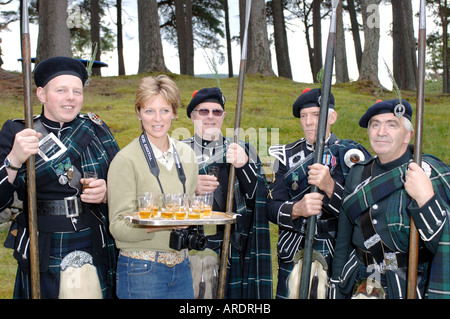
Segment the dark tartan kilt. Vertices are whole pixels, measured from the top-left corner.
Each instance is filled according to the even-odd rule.
[[[77,232],[56,232],[50,234],[50,253],[48,270],[44,272],[40,272],[40,293],[42,299],[57,299],[59,294],[60,276],[60,265],[63,258],[68,254],[76,250],[84,251],[92,255],[93,253],[92,228],[88,228]],[[17,272],[14,293],[14,299],[27,299],[31,298],[31,284],[30,275],[23,271],[19,265]],[[96,265],[98,275],[104,298],[106,297],[106,288],[107,264]]]

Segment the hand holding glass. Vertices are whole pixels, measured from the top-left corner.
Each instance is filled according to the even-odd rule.
[[[83,182],[82,187],[83,185],[83,192],[86,188],[90,188],[89,184],[94,180],[95,180],[98,178],[97,173],[93,172],[85,171],[87,172],[83,172]]]
[[[219,171],[219,167],[217,166],[209,166],[208,169],[208,175],[211,175],[216,177],[216,179],[218,179]]]

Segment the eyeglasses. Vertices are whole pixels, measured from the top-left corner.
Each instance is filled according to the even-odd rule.
[[[211,111],[214,116],[219,117],[223,115],[224,111],[221,109],[215,109],[211,110],[207,109],[198,109],[194,111],[197,111],[200,116],[208,116],[210,113]]]

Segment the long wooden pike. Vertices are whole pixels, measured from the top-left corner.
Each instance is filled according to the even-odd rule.
[[[235,116],[233,142],[238,144],[239,140],[242,108],[247,59],[248,29],[251,10],[251,0],[246,0],[245,17],[245,22],[244,35],[241,44],[241,55],[239,75],[237,96]],[[224,299],[225,291],[227,268],[227,262],[228,258],[231,228],[231,224],[225,224],[224,234],[221,257],[218,292],[217,299]],[[235,170],[233,165],[230,165],[230,169],[228,187],[226,207],[227,213],[231,212],[233,207],[235,175]]]
[[[331,90],[332,78],[334,62],[336,37],[336,13],[339,2],[339,0],[332,0],[332,13],[328,38],[326,56],[324,70],[324,75],[321,92],[320,110],[315,149],[314,163],[318,163],[322,164],[323,160],[323,156],[326,137],[326,131],[328,115],[329,101]],[[313,250],[313,244],[317,218],[314,214],[313,216],[308,217],[304,247],[304,251],[299,294],[299,299],[309,299],[310,281],[311,269]],[[317,186],[311,186],[311,192],[320,192]]]
[[[415,139],[414,162],[420,166],[422,161],[422,146],[424,106],[425,98],[424,94],[425,76],[426,43],[426,0],[420,0],[419,27],[418,54],[417,90],[416,109],[415,134]],[[411,217],[410,238],[408,272],[408,276],[407,299],[416,299],[417,295],[416,287],[417,285],[417,277],[419,238],[417,229],[412,218]]]
[[[35,175],[35,158],[33,154],[27,161],[27,191],[28,221],[30,244],[30,266],[31,288],[31,295],[33,299],[40,299],[40,285],[39,262],[38,237],[37,232],[36,188]],[[24,99],[25,125],[26,128],[33,128],[33,111],[31,101],[31,52],[29,27],[28,4],[28,0],[22,0],[22,20],[21,41],[22,63]]]

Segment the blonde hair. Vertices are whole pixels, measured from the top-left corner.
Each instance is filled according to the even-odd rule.
[[[166,75],[159,75],[155,77],[150,76],[141,79],[140,83],[137,90],[135,102],[135,111],[138,116],[141,108],[145,102],[150,98],[157,95],[162,95],[171,106],[172,108],[172,112],[177,116],[177,110],[180,105],[181,101],[181,95],[179,90],[175,82]]]

